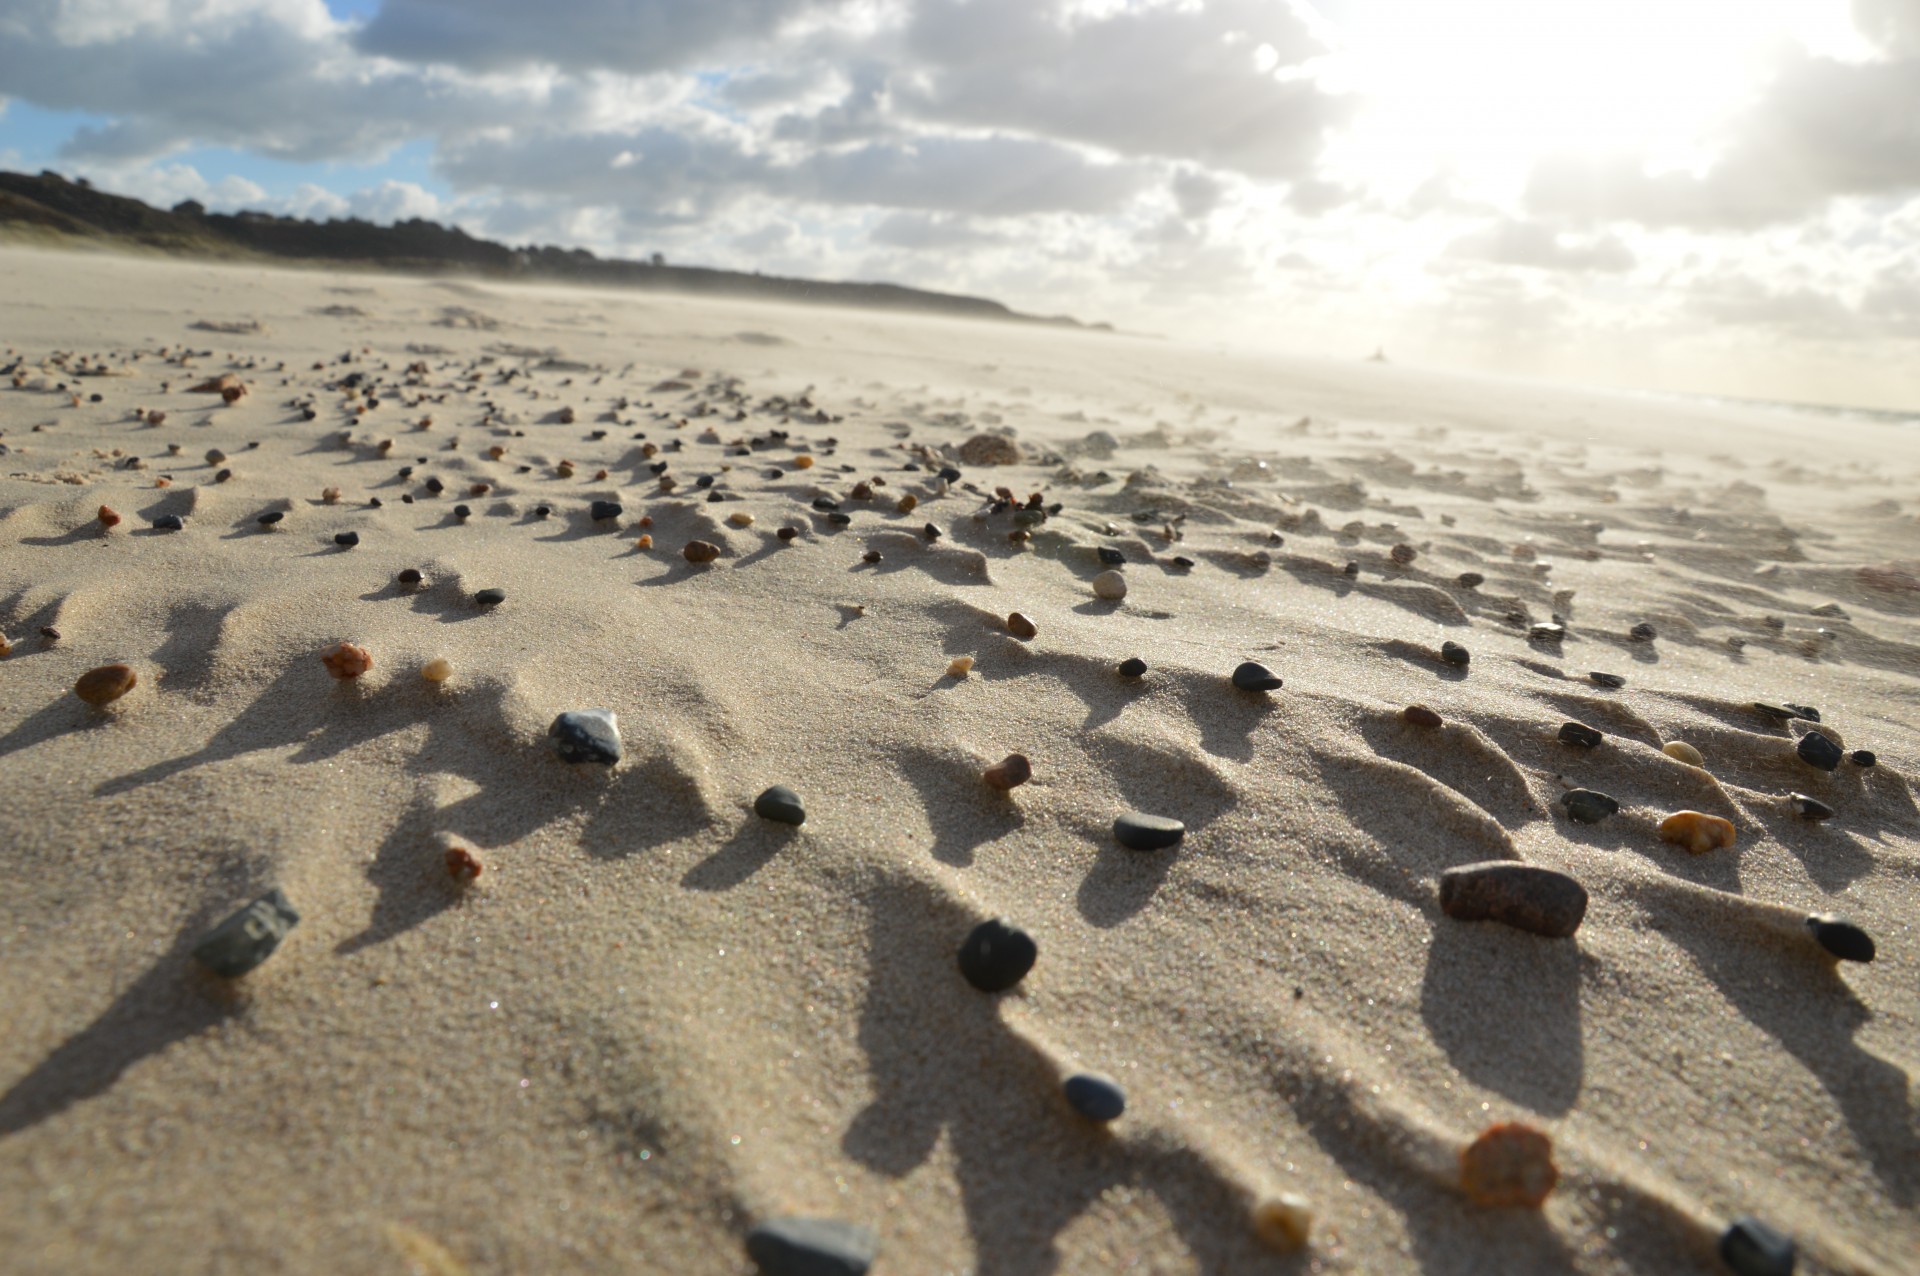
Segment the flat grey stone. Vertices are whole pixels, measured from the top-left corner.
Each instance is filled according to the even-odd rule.
[[[1150,851],[1165,849],[1178,845],[1184,836],[1186,826],[1179,820],[1138,812],[1127,812],[1116,818],[1113,828],[1115,838],[1123,846],[1133,850]]]
[[[275,888],[222,921],[192,951],[193,958],[213,973],[226,978],[236,978],[259,966],[276,950],[281,941],[300,919],[280,889]]]
[[[1563,795],[1562,802],[1571,818],[1582,823],[1597,823],[1618,811],[1620,806],[1617,800],[1606,794],[1586,789],[1572,789]]]
[[[1490,861],[1451,868],[1441,874],[1439,889],[1440,906],[1449,917],[1464,921],[1491,920],[1549,938],[1571,937],[1582,922],[1588,903],[1587,891],[1571,877],[1551,869],[1513,861]]]
[[[569,763],[593,763],[612,765],[621,759],[623,750],[615,712],[604,709],[561,712],[549,727],[549,735],[560,758]]]
[[[1111,1122],[1123,1114],[1126,1106],[1124,1092],[1112,1078],[1096,1073],[1079,1073],[1068,1078],[1063,1085],[1064,1096],[1075,1112],[1089,1120],[1102,1123]]]
[[[746,1239],[747,1254],[765,1276],[865,1276],[878,1252],[878,1237],[872,1229],[839,1220],[791,1217],[768,1220],[752,1228]]]

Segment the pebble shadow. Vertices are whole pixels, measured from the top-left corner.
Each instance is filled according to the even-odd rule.
[[[748,820],[722,847],[686,873],[679,883],[685,888],[703,891],[725,891],[745,882],[800,836],[799,829],[754,817]]]
[[[1562,1115],[1571,1109],[1582,1088],[1584,1065],[1581,1026],[1580,981],[1583,956],[1574,941],[1545,939],[1490,922],[1460,922],[1444,917],[1438,921],[1422,982],[1420,1004],[1422,1020],[1455,1069],[1469,1080],[1545,1115]]]

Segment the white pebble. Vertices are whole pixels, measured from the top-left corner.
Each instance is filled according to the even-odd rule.
[[[1128,588],[1125,577],[1117,570],[1107,570],[1094,577],[1091,583],[1094,593],[1100,598],[1110,600],[1120,600],[1126,596]]]
[[[444,657],[439,657],[428,661],[422,666],[421,673],[426,680],[436,683],[440,683],[450,679],[454,671],[452,663]]]

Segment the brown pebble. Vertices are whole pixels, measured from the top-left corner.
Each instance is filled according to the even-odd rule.
[[[883,561],[883,557],[880,551],[876,550],[869,550],[864,553],[862,557],[863,562],[869,564],[877,564]]]
[[[1494,860],[1450,868],[1440,874],[1439,899],[1443,912],[1459,921],[1491,920],[1549,938],[1566,938],[1576,933],[1588,905],[1588,892],[1570,876],[1545,867],[1508,860]]]
[[[446,850],[444,858],[448,872],[456,881],[464,885],[477,879],[482,870],[481,862],[466,848],[455,846]]]
[[[1005,623],[1008,632],[1017,639],[1029,640],[1037,636],[1037,627],[1031,619],[1022,613],[1014,612],[1008,616]]]
[[[909,493],[902,496],[896,504],[897,510],[903,514],[912,512],[917,507],[918,501],[913,494]]]
[[[794,457],[792,464],[797,469],[809,469],[815,464],[814,459],[811,455],[802,454]]]
[[[799,533],[797,528],[789,526],[780,528],[776,533],[777,537],[784,542],[789,542],[796,538]]]
[[[326,649],[321,656],[324,665],[335,678],[344,680],[356,678],[368,671],[373,663],[371,653],[366,649],[350,642],[340,642]]]
[[[653,537],[649,534],[643,534],[636,539],[636,548],[643,550],[647,550],[653,548]]]
[[[44,641],[49,644],[58,642],[62,637],[61,631],[56,627],[50,625],[41,627],[39,631]]]
[[[121,662],[96,668],[82,675],[74,685],[74,693],[85,702],[96,707],[103,706],[123,696],[137,684],[137,675],[131,667]]]
[[[1411,545],[1400,543],[1393,546],[1389,552],[1390,559],[1397,564],[1404,565],[1412,563],[1417,556],[1417,552]]]
[[[990,787],[1002,791],[1008,791],[1031,779],[1032,771],[1030,761],[1023,755],[1014,753],[995,766],[988,768],[982,777]]]
[[[342,498],[342,490],[337,487],[328,487],[323,489],[321,496],[323,503],[330,504],[337,504]]]
[[[1701,854],[1722,847],[1734,847],[1736,839],[1736,830],[1732,823],[1726,819],[1691,810],[1683,810],[1665,818],[1657,828],[1663,841],[1681,846],[1695,854]]]
[[[1461,1186],[1475,1205],[1539,1208],[1558,1182],[1559,1173],[1553,1162],[1551,1138],[1542,1131],[1518,1122],[1492,1125],[1460,1153]]]
[[[97,514],[98,521],[105,528],[111,528],[119,524],[122,520],[122,516],[110,507],[104,504],[99,507]]]
[[[1437,728],[1443,725],[1443,717],[1427,706],[1416,704],[1405,707],[1401,715],[1407,723],[1424,728]]]
[[[696,539],[688,542],[683,549],[683,557],[691,564],[703,564],[715,560],[720,554],[720,547],[709,542]]]
[[[14,644],[4,633],[0,633],[0,659],[4,659],[12,653]]]

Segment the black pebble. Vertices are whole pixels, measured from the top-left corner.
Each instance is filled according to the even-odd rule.
[[[464,519],[470,517],[472,512],[471,507],[465,504],[460,504],[455,506],[452,512],[457,518]]]
[[[152,525],[155,530],[178,531],[184,530],[184,521],[181,516],[172,514],[163,514],[154,519]]]
[[[1791,1239],[1760,1220],[1750,1217],[1743,1217],[1733,1221],[1722,1235],[1719,1247],[1719,1255],[1728,1268],[1739,1276],[1793,1276],[1796,1263],[1796,1247]]]
[[[1120,566],[1125,564],[1127,560],[1124,553],[1116,549],[1102,546],[1097,548],[1098,559],[1104,566]]]
[[[351,548],[358,545],[360,538],[358,533],[353,531],[343,531],[334,536],[334,543],[343,548]]]
[[[623,506],[618,502],[607,500],[594,500],[590,506],[590,517],[596,521],[619,518],[623,512]]]
[[[264,526],[271,526],[283,520],[284,516],[284,511],[270,511],[258,516],[257,523]]]
[[[1148,851],[1167,849],[1179,844],[1184,836],[1186,826],[1179,820],[1137,812],[1127,812],[1116,818],[1113,828],[1115,838],[1123,846],[1131,850]]]
[[[1483,574],[1475,572],[1463,572],[1457,578],[1457,582],[1462,586],[1469,589],[1476,588],[1485,582],[1485,578]]]
[[[423,578],[421,573],[418,569],[408,568],[399,572],[396,579],[400,584],[411,586],[420,584]]]
[[[1600,792],[1586,789],[1573,789],[1563,794],[1562,801],[1570,817],[1581,823],[1597,823],[1620,810],[1618,801],[1610,796]]]
[[[1617,689],[1626,685],[1627,680],[1625,676],[1595,671],[1589,673],[1589,678],[1597,685],[1604,687]]]
[[[826,515],[829,524],[843,527],[851,524],[851,516],[843,512],[836,512]]]
[[[425,485],[428,490],[435,494],[441,493],[444,489],[444,483],[436,477],[430,477],[425,481]]]
[[[1342,574],[1351,577],[1357,577],[1360,569],[1359,564],[1355,561],[1348,561],[1342,569]]]
[[[833,1219],[789,1217],[769,1220],[754,1227],[745,1238],[746,1253],[763,1276],[866,1276],[878,1252],[878,1238],[871,1229]]]
[[[1122,676],[1132,678],[1142,677],[1149,670],[1145,661],[1137,656],[1126,660],[1118,668],[1118,673]]]
[[[1557,643],[1565,637],[1565,629],[1563,625],[1556,623],[1544,623],[1531,626],[1527,635],[1532,640],[1550,643]]]
[[[1802,760],[1820,769],[1832,772],[1845,757],[1842,748],[1829,737],[1819,732],[1810,731],[1799,740],[1796,751]]]
[[[229,468],[223,468],[214,475],[215,482],[222,483],[229,481],[233,476],[233,471]]]
[[[504,602],[506,595],[504,590],[500,588],[488,588],[477,591],[473,599],[478,606],[493,606]]]
[[[1593,748],[1599,746],[1604,740],[1603,734],[1594,728],[1581,723],[1569,721],[1563,724],[1558,733],[1558,737],[1562,742],[1582,748]]]
[[[1789,704],[1784,707],[1793,711],[1795,715],[1802,719],[1816,723],[1821,722],[1821,713],[1815,708],[1802,705],[1793,705]]]
[[[792,789],[780,784],[768,788],[757,797],[753,808],[756,814],[765,819],[796,826],[803,824],[806,816],[801,799]]]
[[[711,487],[714,481],[713,476],[709,475],[700,475],[695,482],[696,489],[705,489]]]
[[[1874,767],[1877,763],[1877,756],[1871,751],[1862,749],[1853,751],[1848,757],[1857,766],[1864,768]]]
[[[940,529],[930,522],[923,526],[923,533],[928,540],[936,540],[940,538],[941,534]]]
[[[1031,935],[997,918],[979,924],[969,933],[958,953],[959,968],[967,982],[980,991],[992,993],[1003,991],[1017,985],[1031,969],[1037,959],[1037,946]]]
[[[535,507],[533,513],[538,518],[544,519],[549,517],[552,511],[550,507],[543,504]]]
[[[1118,1084],[1105,1075],[1094,1073],[1079,1073],[1068,1078],[1063,1085],[1064,1096],[1075,1112],[1089,1120],[1102,1123],[1110,1122],[1121,1116],[1125,1109],[1125,1096]]]
[[[1631,627],[1628,634],[1633,641],[1648,642],[1657,638],[1657,631],[1651,623],[1641,622]]]
[[[1875,960],[1876,946],[1870,935],[1855,924],[1833,915],[1811,915],[1806,920],[1806,924],[1816,941],[1831,954],[1840,960],[1866,963]]]
[[[1256,662],[1248,661],[1241,664],[1234,670],[1231,679],[1234,686],[1243,690],[1256,691],[1268,691],[1277,689],[1283,686],[1283,680],[1266,667]]]
[[[958,482],[962,477],[962,471],[952,465],[940,469],[938,476],[950,483]]]
[[[1185,556],[1177,555],[1170,560],[1174,566],[1183,570],[1189,570],[1195,566],[1195,561]]]
[[[1469,650],[1459,643],[1450,640],[1443,643],[1440,650],[1442,660],[1449,664],[1462,667],[1468,666],[1472,658]]]
[[[1800,793],[1792,793],[1787,800],[1794,812],[1805,819],[1818,821],[1832,818],[1835,813],[1832,807],[1808,795]]]

